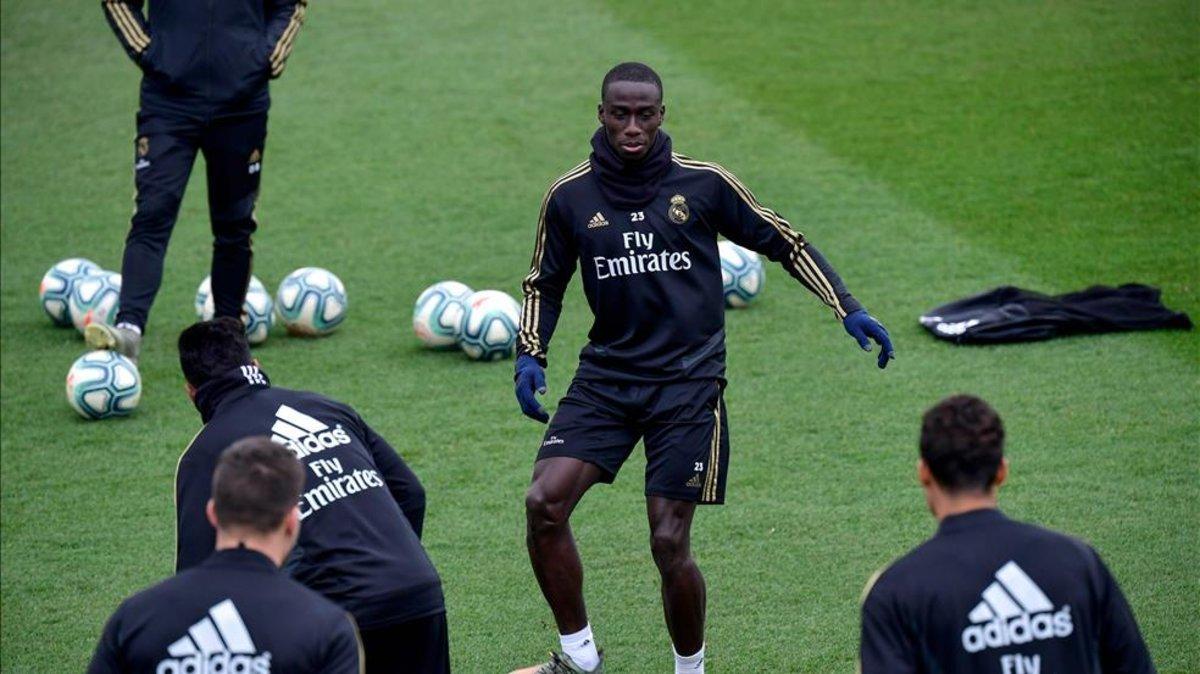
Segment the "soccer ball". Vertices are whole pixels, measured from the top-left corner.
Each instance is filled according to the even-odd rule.
[[[464,318],[458,344],[470,359],[489,361],[509,357],[513,354],[520,318],[520,306],[510,295],[496,290],[481,290],[470,295],[467,300],[467,312]]]
[[[69,298],[75,285],[79,280],[102,271],[98,264],[84,258],[70,258],[58,262],[48,270],[42,279],[39,288],[39,300],[42,308],[49,318],[58,326],[68,326],[72,325],[68,307]]]
[[[723,240],[718,243],[720,257],[723,291],[726,306],[732,308],[744,308],[759,295],[765,283],[765,270],[762,262],[756,253],[727,240]]]
[[[122,279],[121,275],[114,272],[103,271],[77,280],[68,301],[68,312],[73,324],[79,332],[83,333],[87,325],[95,322],[113,325],[116,319]]]
[[[274,323],[274,301],[264,285],[257,277],[251,276],[242,308],[242,320],[246,328],[247,341],[254,346],[265,342]],[[204,321],[211,320],[215,314],[215,305],[211,293],[211,276],[207,276],[199,286],[193,303],[198,318]]]
[[[248,288],[242,309],[242,320],[246,327],[246,334],[248,342],[253,345],[257,345],[266,341],[275,321],[274,302],[269,292],[260,283],[258,289],[252,286]]]
[[[347,298],[344,286],[337,276],[325,269],[314,267],[305,267],[292,272],[280,284],[276,297],[276,308],[289,333],[310,336],[325,335],[335,330],[345,319],[347,308]]]
[[[464,284],[453,280],[436,283],[424,290],[417,298],[413,314],[413,329],[419,340],[427,347],[436,348],[452,347],[456,345],[467,310],[467,299],[474,291]]]
[[[98,350],[83,355],[73,363],[66,377],[66,399],[76,412],[86,419],[101,419],[129,415],[139,403],[141,392],[140,376],[136,365],[126,357],[114,351]]]
[[[206,276],[198,287],[194,300],[194,308],[198,319],[204,321],[211,320],[215,313],[215,307],[211,295],[211,276]],[[260,292],[267,293],[266,287],[257,277],[252,275],[248,284],[247,295],[253,292]]]

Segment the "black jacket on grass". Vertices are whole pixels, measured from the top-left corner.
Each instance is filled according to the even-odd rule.
[[[717,235],[775,260],[833,310],[838,320],[861,307],[818,251],[775,212],[761,205],[741,182],[721,166],[671,152],[671,139],[660,129],[647,157],[636,165],[621,164],[600,129],[593,139],[593,156],[553,182],[543,201],[531,269],[523,284],[524,300],[517,352],[533,356],[545,365],[546,353],[560,313],[562,297],[577,265],[594,319],[587,344],[582,351],[577,376],[584,379],[646,382],[723,378],[725,369],[724,301]]]
[[[1093,548],[1071,537],[1009,519],[995,509],[981,509],[943,519],[935,536],[887,568],[870,587],[861,611],[861,674],[900,674],[968,672],[978,674],[1151,674],[1155,669],[1131,611],[1116,581]]]
[[[983,344],[1034,341],[1063,336],[1141,330],[1178,329],[1191,330],[1192,322],[1187,314],[1174,311],[1163,305],[1159,288],[1137,284],[1126,284],[1118,287],[1093,286],[1080,291],[1052,296],[1011,286],[1005,286],[936,307],[920,317],[919,322],[936,337],[959,344]]]
[[[205,424],[180,459],[176,476],[177,570],[187,570],[204,560],[214,550],[215,532],[204,515],[219,454],[241,438],[264,435],[290,448],[306,466],[306,485],[300,498],[301,528],[298,542],[284,568],[297,580],[350,611],[362,629],[374,629],[434,615],[445,611],[440,579],[420,542],[426,496],[417,478],[388,443],[373,430],[350,407],[317,394],[271,387],[264,372],[249,364],[200,386],[195,400]]]
[[[283,575],[265,555],[245,548],[219,550],[201,564],[125,600],[107,622],[88,670],[88,674],[215,672],[274,672],[294,674],[360,674],[362,662],[354,623],[343,609]]]
[[[197,117],[265,111],[269,106],[268,80],[282,74],[305,15],[308,0],[152,0],[149,20],[143,12],[144,0],[102,0],[106,18],[128,55],[142,68],[141,103],[142,112],[165,112]]]

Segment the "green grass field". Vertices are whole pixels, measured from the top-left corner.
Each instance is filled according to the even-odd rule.
[[[1161,672],[1200,672],[1200,341],[1195,333],[1133,333],[996,348],[959,348],[936,342],[915,324],[918,313],[950,299],[1009,283],[1051,292],[1135,281],[1161,286],[1168,306],[1200,316],[1200,2],[788,3],[509,0],[505,2],[315,1],[286,75],[276,83],[256,241],[256,273],[272,288],[293,268],[314,264],[332,269],[348,284],[352,315],[336,336],[312,342],[277,334],[256,353],[277,384],[319,390],[354,404],[418,470],[430,494],[425,542],[445,581],[455,670],[499,673],[542,657],[558,641],[524,553],[522,500],[541,428],[520,416],[511,393],[511,363],[484,365],[418,348],[409,328],[410,303],[425,285],[447,277],[516,294],[529,260],[540,198],[549,181],[586,157],[601,74],[618,60],[646,59],[665,77],[669,128],[679,151],[725,164],[817,244],[897,340],[897,361],[881,374],[819,303],[776,267],[757,306],[729,317],[729,405],[733,446],[728,506],[700,511],[693,547],[708,579],[710,672],[851,672],[856,661],[859,593],[868,576],[934,530],[913,475],[918,414],[944,394],[968,390],[991,400],[1008,422],[1013,475],[1001,501],[1011,515],[1075,533],[1097,546],[1125,588]],[[185,397],[172,344],[192,318],[191,296],[206,271],[210,243],[203,180],[192,180],[171,248],[141,363],[145,391],[140,409],[128,420],[85,424],[62,400],[62,377],[85,346],[74,331],[52,328],[35,303],[40,274],[59,258],[81,255],[118,268],[131,206],[131,148],[138,75],[109,32],[97,2],[6,0],[1,7],[2,449],[0,669],[11,673],[81,671],[107,616],[122,597],[171,573],[174,543],[172,481],[177,458],[201,423]],[[641,498],[643,459],[633,459],[613,486],[590,493],[573,519],[584,559],[591,620],[613,672],[669,671],[670,658]],[[575,282],[551,355],[551,403],[568,382],[591,319]]]

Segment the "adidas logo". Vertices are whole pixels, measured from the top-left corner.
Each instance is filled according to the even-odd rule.
[[[703,484],[702,481],[701,476],[698,472],[690,478],[685,484],[685,488],[701,488]]]
[[[257,366],[253,365],[241,365],[240,370],[241,374],[247,381],[249,385],[255,385],[264,386],[268,383],[265,376]]]
[[[169,657],[160,661],[155,670],[156,674],[222,674],[228,672],[253,672],[257,674],[269,674],[271,667],[271,652],[258,653],[250,635],[232,600],[227,599],[211,607],[204,618],[190,627],[185,635],[168,646]]]
[[[286,405],[281,405],[275,413],[275,422],[271,429],[273,441],[287,447],[301,459],[329,448],[351,443],[351,438],[340,424],[332,429],[322,422]]]
[[[556,435],[552,435],[543,442],[543,446],[558,445],[565,444],[565,440],[561,439]]]
[[[587,229],[592,229],[607,226],[610,224],[600,212],[597,212],[587,224]]]
[[[1057,612],[1049,599],[1033,580],[1013,561],[1009,561],[995,573],[996,580],[983,589],[982,600],[970,612],[968,617],[972,624],[962,631],[962,645],[967,652],[976,653],[988,648],[997,648],[1028,643],[1032,641],[1068,637],[1073,631],[1070,605],[1064,605]]]

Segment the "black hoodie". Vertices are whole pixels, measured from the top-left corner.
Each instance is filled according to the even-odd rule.
[[[271,387],[266,375],[257,366],[245,365],[199,387],[195,401],[205,424],[179,460],[176,477],[177,572],[200,564],[214,550],[215,534],[204,513],[211,494],[212,475],[221,452],[241,438],[264,435],[290,448],[306,466],[307,481],[299,502],[302,520],[298,544],[284,567],[292,577],[350,611],[362,629],[373,629],[433,615],[445,611],[440,580],[419,539],[424,513],[424,492],[417,479],[392,448],[348,406],[313,393]]]
[[[265,111],[269,106],[268,80],[281,75],[304,18],[308,0],[152,0],[149,21],[142,11],[145,0],[101,0],[107,20],[129,56],[142,68],[141,107],[143,112],[165,112],[200,118]]]
[[[526,279],[518,351],[544,362],[567,285],[579,265],[584,291],[595,319],[576,374],[582,379],[651,382],[723,378],[725,370],[724,305],[718,234],[776,261],[842,318],[861,307],[820,253],[774,211],[762,206],[737,178],[718,164],[694,160],[673,152],[670,137],[661,129],[643,160],[626,162],[615,153],[601,128],[593,135],[591,157],[551,185],[542,205],[532,266]]]

